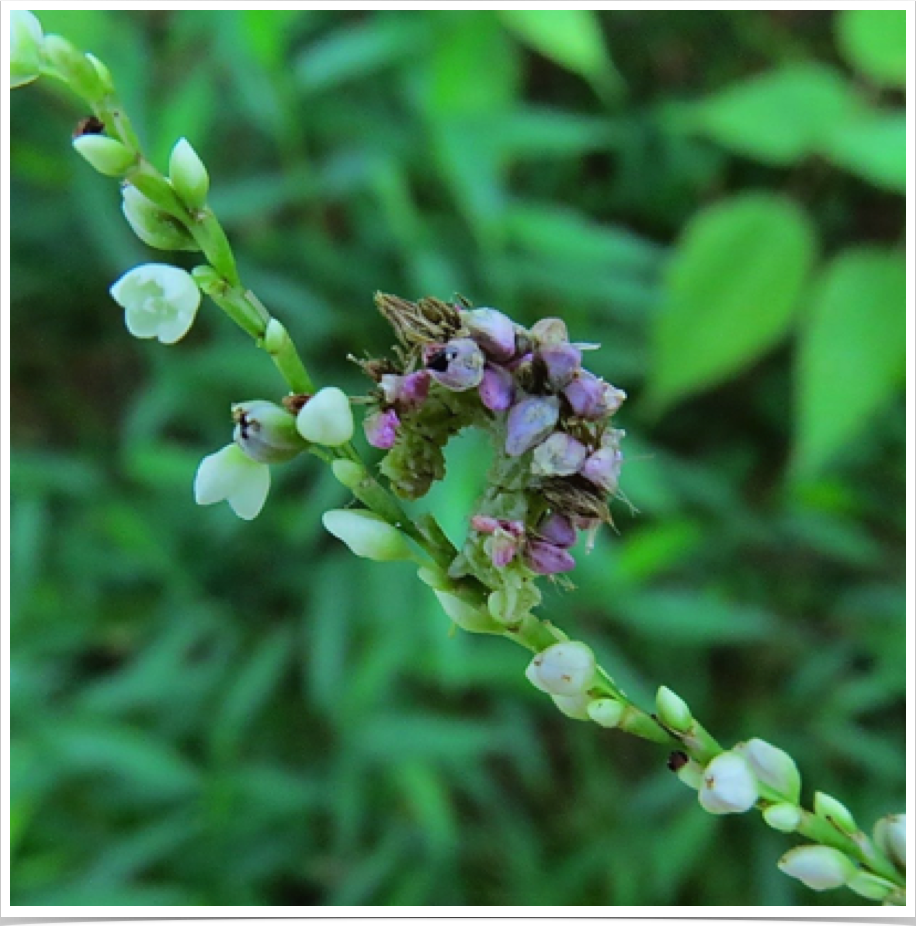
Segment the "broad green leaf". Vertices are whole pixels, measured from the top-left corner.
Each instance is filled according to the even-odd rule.
[[[731,86],[700,104],[692,115],[698,130],[730,150],[773,165],[787,165],[813,153],[839,122],[855,109],[857,102],[852,88],[841,75],[826,66],[813,63],[790,64]]]
[[[816,246],[815,233],[806,215],[790,200],[771,194],[759,193],[733,197],[704,210],[687,225],[668,270],[662,308],[655,322],[655,360],[650,375],[650,388],[656,402],[662,406],[728,378],[775,345],[787,331],[815,256]]]
[[[820,277],[813,298],[811,314],[804,327],[798,357],[797,433],[794,464],[798,472],[806,474],[816,471],[835,457],[845,444],[865,433],[872,415],[890,399],[904,381],[905,359],[906,269],[902,253],[863,247],[846,251],[837,256]]]
[[[865,112],[837,126],[825,143],[824,154],[835,164],[846,169],[877,186],[895,192],[906,193],[907,141],[906,112],[902,109],[894,111],[875,111]]]
[[[504,23],[518,38],[537,51],[561,66],[582,76],[598,88],[618,93],[622,88],[622,81],[611,60],[603,39],[599,22],[595,12],[590,10],[531,10],[514,9],[499,11]]]
[[[906,83],[907,48],[906,43],[906,9],[853,9],[839,12],[836,19],[837,41],[840,51],[851,66],[879,84],[904,87]]]

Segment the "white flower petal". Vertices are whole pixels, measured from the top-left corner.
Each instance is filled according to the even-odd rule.
[[[723,752],[712,759],[703,772],[703,782],[698,794],[700,804],[709,812],[716,815],[745,812],[755,804],[758,798],[757,782],[746,760],[741,756],[732,752]]]
[[[234,490],[243,471],[239,467],[245,455],[235,444],[231,444],[204,458],[198,468],[194,485],[195,501],[200,505],[209,505],[225,500]]]
[[[245,520],[253,520],[261,511],[268,495],[270,484],[270,471],[268,466],[246,458],[249,465],[243,480],[238,483],[233,493],[228,496],[227,500],[237,516]]]
[[[354,431],[354,420],[348,397],[343,391],[336,387],[325,387],[317,392],[297,414],[297,427],[302,437],[309,441],[327,446],[338,446],[346,443],[352,438]]]

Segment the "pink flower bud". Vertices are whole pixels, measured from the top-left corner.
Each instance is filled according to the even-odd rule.
[[[396,412],[393,408],[372,414],[364,419],[363,426],[366,438],[370,445],[383,450],[391,449],[395,442],[400,421]]]
[[[553,544],[541,541],[530,541],[525,548],[525,561],[529,568],[534,572],[541,575],[550,575],[571,571],[575,566],[575,561],[569,552]]]
[[[483,378],[485,358],[477,344],[468,337],[451,341],[444,345],[429,345],[424,350],[424,361],[431,376],[440,384],[453,391],[464,391],[479,385]]]
[[[572,475],[579,471],[586,459],[587,449],[581,442],[563,432],[554,432],[546,440],[535,448],[532,460],[532,472],[537,475],[544,476],[565,476]]]
[[[514,559],[519,547],[518,539],[499,527],[486,543],[486,549],[494,565],[498,568],[502,568],[506,566]]]
[[[499,520],[493,517],[484,515],[474,515],[471,520],[471,527],[476,531],[487,534],[492,534],[499,528],[500,524]]]
[[[397,401],[403,406],[408,408],[420,406],[427,397],[429,392],[430,378],[429,372],[424,370],[405,375]]]
[[[470,336],[484,351],[488,356],[497,361],[506,361],[514,355],[516,347],[515,325],[506,315],[492,308],[480,308],[462,312],[462,321]]]
[[[482,404],[487,408],[493,411],[503,411],[510,408],[514,392],[514,386],[511,374],[504,368],[487,363],[479,389]]]
[[[559,418],[559,400],[552,396],[531,396],[521,400],[511,408],[508,418],[508,430],[505,450],[509,456],[518,457],[544,440],[553,430]]]
[[[608,417],[616,412],[626,398],[626,393],[607,383],[587,371],[579,370],[563,390],[563,394],[569,403],[574,415],[585,419],[596,420]]]
[[[602,488],[607,494],[616,490],[623,460],[622,452],[612,447],[605,447],[590,455],[583,465],[580,471],[582,476]]]
[[[548,381],[554,389],[561,389],[569,383],[580,366],[581,362],[581,352],[571,344],[562,343],[554,345],[547,345],[539,350],[537,356],[546,368]]]
[[[570,519],[563,515],[552,513],[537,527],[537,534],[543,540],[557,547],[564,549],[571,547],[575,544],[577,537],[576,531]]]

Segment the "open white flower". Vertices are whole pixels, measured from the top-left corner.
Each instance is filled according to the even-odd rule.
[[[259,514],[266,500],[270,484],[270,474],[269,467],[250,458],[240,447],[233,443],[203,459],[195,476],[194,491],[197,504],[208,505],[226,500],[237,516],[246,520],[252,520]]]
[[[10,32],[10,87],[15,88],[30,83],[40,75],[41,63],[41,52],[44,36],[39,20],[31,12],[24,10],[12,10],[10,14],[9,26]]]
[[[173,344],[182,338],[189,330],[196,316],[201,297],[200,290],[191,275],[179,268],[164,264],[151,263],[137,266],[120,278],[111,288],[111,295],[125,310],[125,323],[131,334],[139,338],[157,338],[162,344]]]

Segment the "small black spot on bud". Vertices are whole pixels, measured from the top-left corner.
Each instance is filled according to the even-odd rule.
[[[90,115],[80,120],[76,125],[73,131],[73,138],[77,138],[86,135],[91,135],[103,133],[105,127],[104,123],[94,115]]]
[[[687,754],[682,751],[673,751],[669,756],[667,762],[667,768],[673,772],[676,772],[688,764],[689,758]]]

